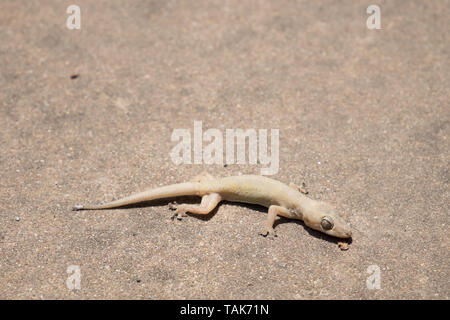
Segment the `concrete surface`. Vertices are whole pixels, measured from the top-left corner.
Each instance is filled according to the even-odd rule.
[[[449,298],[449,170],[450,68],[449,1],[142,1],[94,1],[4,0],[0,2],[0,204],[0,299],[69,299],[126,298],[150,299],[175,298],[316,299]],[[278,239],[272,240],[258,236],[265,222],[265,212],[260,207],[225,203],[208,219],[189,218],[179,222],[171,222],[167,202],[112,211],[70,212],[75,203],[99,203],[155,186],[184,181],[205,170],[217,176],[259,172],[259,165],[174,165],[170,159],[172,131],[177,128],[193,129],[193,120],[202,120],[204,128],[280,128],[280,171],[272,177],[287,182],[306,183],[312,198],[332,201],[356,229],[349,251],[340,251],[335,240],[321,236],[300,223],[283,220],[277,225]],[[73,3],[81,6],[81,30],[66,29],[66,8]],[[371,3],[381,6],[381,30],[366,29],[367,8]],[[80,266],[81,289],[69,290],[66,284],[68,266]],[[380,266],[381,289],[367,289],[368,266]]]

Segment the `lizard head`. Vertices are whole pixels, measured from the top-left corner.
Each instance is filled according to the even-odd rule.
[[[342,238],[350,238],[352,234],[350,226],[340,217],[335,213],[335,209],[327,203],[323,202],[316,202],[309,208],[303,211],[303,220],[306,225],[311,228],[322,232],[335,237]]]

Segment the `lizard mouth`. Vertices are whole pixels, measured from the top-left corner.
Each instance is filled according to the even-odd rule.
[[[342,234],[341,238],[351,238],[352,236],[352,232],[350,228],[347,228],[345,231],[341,232],[341,236]]]
[[[352,232],[350,228],[346,226],[344,227],[340,227],[334,226],[336,227],[331,230],[327,231],[322,229],[321,231],[327,234],[335,237],[344,239],[353,237],[352,236]]]

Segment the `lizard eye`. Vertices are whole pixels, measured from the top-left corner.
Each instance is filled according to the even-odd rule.
[[[321,223],[321,227],[325,230],[331,230],[333,227],[333,222],[328,218],[326,217],[322,219]]]

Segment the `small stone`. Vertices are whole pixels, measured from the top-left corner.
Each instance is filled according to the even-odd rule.
[[[20,221],[20,217],[16,216],[15,219],[15,221]]]
[[[343,251],[345,251],[349,249],[349,246],[347,242],[338,242],[338,247]]]

